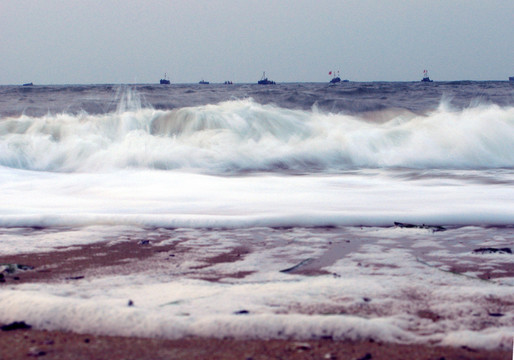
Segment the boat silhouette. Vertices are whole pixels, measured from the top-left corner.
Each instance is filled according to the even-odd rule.
[[[170,84],[170,80],[168,78],[167,80],[167,75],[166,72],[163,79],[160,79],[160,84],[164,84],[168,85]]]
[[[421,81],[422,82],[432,82],[434,81],[430,79],[428,75],[428,71],[426,70],[425,69],[423,73],[423,77]]]
[[[263,85],[269,85],[276,84],[275,81],[270,80],[265,76],[265,72],[263,72],[263,76],[262,76],[261,80],[258,81],[258,84]]]
[[[331,84],[335,84],[341,82],[341,80],[339,76],[339,70],[337,73],[337,77],[335,72],[330,71],[329,74],[330,75],[334,74],[333,75],[333,77],[330,81]]]

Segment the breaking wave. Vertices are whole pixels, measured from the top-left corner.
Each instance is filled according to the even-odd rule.
[[[404,110],[385,110],[359,115],[334,114],[318,111],[315,106],[309,111],[287,109],[272,105],[262,105],[250,99],[227,101],[216,104],[165,110],[142,107],[138,98],[129,94],[124,96],[115,112],[100,115],[63,113],[38,117],[24,116],[0,120],[0,165],[14,168],[61,172],[93,172],[127,168],[182,169],[213,173],[234,173],[250,171],[272,172],[276,171],[329,172],[360,168],[471,169],[514,168],[514,108],[495,105],[482,105],[456,110],[442,104],[434,111],[421,115]]]

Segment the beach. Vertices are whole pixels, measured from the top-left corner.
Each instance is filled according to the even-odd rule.
[[[30,323],[22,316],[16,319],[19,329],[0,331],[0,359],[20,359],[30,357],[56,359],[166,359],[388,359],[511,359],[511,349],[505,346],[486,348],[469,345],[443,346],[434,341],[410,344],[381,341],[370,336],[353,339],[334,338],[330,335],[311,337],[289,335],[284,338],[267,338],[264,332],[257,338],[250,336],[186,336],[174,339],[167,339],[157,335],[150,337],[116,336],[84,333],[80,326],[74,332],[71,327],[64,330],[42,330],[30,327]],[[151,240],[131,239],[60,248],[55,251],[26,254],[17,254],[0,257],[0,264],[20,264],[19,268],[10,272],[4,271],[1,287],[14,289],[22,284],[51,284],[84,282],[91,278],[115,274],[119,276],[152,269],[163,271],[185,266],[177,263],[184,262],[192,263],[187,272],[181,271],[181,276],[192,277],[210,282],[225,282],[230,279],[239,279],[251,274],[246,271],[217,273],[213,269],[223,264],[236,264],[252,252],[251,247],[237,246],[233,248],[201,253],[178,242],[169,243],[166,236],[153,236]],[[327,272],[322,268],[357,250],[358,246],[345,242],[336,246],[329,244],[327,251],[306,264],[282,270],[305,277],[342,276]],[[485,264],[483,258],[472,267],[477,270],[483,267],[482,278],[492,280],[514,276],[510,261]],[[510,313],[514,305],[511,297],[496,301],[495,308]],[[434,322],[441,320],[439,315],[429,310],[418,310],[418,316]],[[140,303],[127,298],[126,308],[136,308]],[[313,307],[308,311],[312,314],[326,312],[327,309]],[[238,317],[250,316],[250,311],[240,310]],[[413,297],[410,301],[416,306],[422,299]],[[337,229],[325,229],[318,232],[337,233]],[[490,318],[505,315],[489,313]],[[35,231],[25,229],[25,235]],[[482,321],[487,322],[487,317],[481,317]]]
[[[0,332],[8,356],[50,356],[68,352],[67,345],[109,356],[154,358],[170,347],[189,357],[203,358],[206,351],[212,356],[242,358],[371,358],[420,358],[414,351],[424,351],[431,358],[500,358],[511,355],[514,329],[514,150],[514,106],[510,82],[422,82],[409,82],[253,84],[181,84],[0,86],[0,325],[27,328]],[[20,340],[19,352],[9,345]]]

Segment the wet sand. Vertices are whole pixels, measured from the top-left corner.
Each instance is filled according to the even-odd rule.
[[[489,351],[462,347],[456,348],[425,345],[404,345],[366,341],[362,342],[336,341],[330,339],[310,340],[245,340],[202,338],[188,338],[177,340],[154,339],[108,336],[100,336],[52,331],[30,330],[16,330],[0,333],[0,358],[4,360],[33,358],[50,359],[107,359],[114,360],[121,359],[212,359],[238,360],[279,359],[343,359],[364,360],[389,359],[431,359],[436,360],[488,359],[507,360],[512,358],[512,352],[499,350]]]
[[[186,261],[193,261],[199,264],[181,272],[181,276],[210,281],[218,281],[222,278],[243,278],[252,272],[218,273],[212,270],[211,266],[216,264],[237,262],[252,252],[252,245],[238,245],[220,250],[212,249],[200,252],[187,243],[187,239],[169,241],[169,236],[165,234],[153,235],[151,240],[137,236],[120,241],[104,242],[55,248],[55,251],[0,256],[0,264],[16,264],[28,266],[27,270],[16,271],[12,274],[5,271],[0,273],[0,285],[30,282],[45,282],[79,280],[89,276],[95,276],[107,273],[124,275],[152,268],[166,268]],[[412,239],[402,239],[402,244],[395,243],[392,247],[408,248],[412,255],[423,265],[460,275],[472,272],[474,277],[484,280],[490,280],[514,277],[514,268],[512,264],[512,254],[506,254],[501,261],[490,261],[486,255],[482,256],[473,255],[474,244],[468,244],[464,247],[463,243],[449,242],[444,245],[448,255],[434,255],[430,252],[439,249],[431,247],[416,247]],[[353,252],[358,252],[361,246],[370,240],[362,242],[344,239],[338,242],[328,242],[322,255],[300,259],[290,259],[294,266],[282,269],[282,272],[307,276],[330,275],[324,268]],[[378,264],[370,264],[377,267],[385,266]]]
[[[95,335],[33,329],[20,329],[0,332],[0,359],[24,359],[31,357],[50,359],[262,359],[443,359],[512,359],[512,352],[508,349],[485,350],[466,347],[442,347],[429,344],[412,344],[408,345],[370,341],[344,341],[329,339],[306,340],[302,339],[289,339],[285,340],[192,338],[174,340]],[[185,254],[191,255],[194,250],[182,245],[180,241],[170,243],[154,238],[151,243],[143,241],[128,241],[109,243],[99,243],[58,249],[52,252],[0,256],[0,264],[20,264],[30,266],[29,270],[22,270],[9,274],[5,272],[0,288],[30,282],[64,282],[75,281],[107,272],[128,273],[147,267],[177,261]],[[238,261],[252,250],[248,248],[239,246],[227,251],[197,260],[206,264],[191,268],[191,273],[182,275],[215,282],[222,278],[247,276],[243,273],[218,274],[207,271],[210,264]],[[356,251],[355,245],[348,243],[330,244],[326,253],[293,269],[284,269],[295,273],[311,276],[327,273],[322,268],[350,251]]]

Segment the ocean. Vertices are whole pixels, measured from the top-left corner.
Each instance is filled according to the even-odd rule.
[[[273,85],[233,84],[0,86],[0,256],[64,253],[101,243],[106,257],[118,244],[149,247],[156,255],[144,260],[132,259],[96,267],[92,258],[90,267],[71,280],[0,283],[0,324],[23,320],[37,328],[102,334],[176,338],[194,336],[262,338],[298,338],[369,339],[405,343],[422,343],[489,348],[511,347],[514,333],[514,121],[514,84],[510,82],[458,82],[297,83]]]

